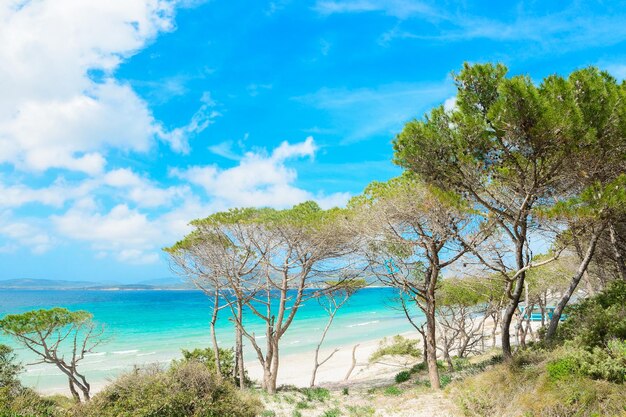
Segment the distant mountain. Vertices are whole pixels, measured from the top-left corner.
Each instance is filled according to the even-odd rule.
[[[10,279],[8,280],[0,280],[0,289],[76,289],[94,286],[98,283],[83,281],[51,280],[43,279]]]
[[[161,279],[149,280],[135,284],[101,283],[82,281],[53,280],[41,279],[18,279],[0,280],[0,289],[44,290],[76,290],[80,289],[99,290],[162,290],[185,289],[192,289],[192,286],[178,279],[170,278],[165,278]]]
[[[139,285],[162,286],[180,286],[186,283],[180,279],[182,278],[170,277],[166,277],[164,278],[160,278],[144,280],[135,283]]]

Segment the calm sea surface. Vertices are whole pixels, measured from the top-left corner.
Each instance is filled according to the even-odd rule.
[[[34,309],[62,306],[72,310],[89,310],[96,321],[105,325],[108,341],[83,361],[82,368],[91,382],[99,384],[134,366],[149,363],[166,363],[181,356],[179,350],[210,346],[209,324],[211,301],[200,291],[47,291],[0,290],[0,315],[19,313]],[[412,330],[401,312],[394,308],[394,290],[386,288],[369,288],[357,292],[337,315],[325,343],[326,347],[351,346],[354,342],[372,340]],[[309,300],[298,312],[294,321],[281,342],[281,353],[285,355],[313,350],[326,323],[327,315],[316,300]],[[42,390],[64,390],[67,382],[61,373],[49,365],[29,365],[23,377],[24,383]],[[218,338],[222,346],[233,346],[233,325],[228,319],[228,312],[224,309],[217,326]],[[6,337],[0,336],[0,342],[14,347],[22,363],[34,362],[34,356]],[[264,333],[262,322],[251,317],[248,326],[262,339]],[[255,360],[248,347],[246,360]]]

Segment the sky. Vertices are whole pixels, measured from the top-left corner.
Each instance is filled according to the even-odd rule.
[[[0,7],[0,279],[28,278],[130,283],[173,276],[166,256],[161,250],[189,233],[188,221],[233,207],[266,206],[281,208],[312,199],[324,207],[340,206],[374,180],[384,181],[402,172],[391,163],[393,138],[408,120],[421,117],[433,106],[454,104],[454,87],[450,76],[466,62],[503,62],[513,74],[527,74],[538,82],[552,73],[564,74],[589,65],[599,66],[622,80],[626,75],[626,3],[620,1],[528,2],[373,0],[248,1],[154,0],[1,0]]]

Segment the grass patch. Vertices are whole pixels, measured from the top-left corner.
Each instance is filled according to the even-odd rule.
[[[375,415],[375,411],[376,411],[373,407],[369,406],[349,406],[347,407],[348,415],[350,417],[372,417]]]
[[[380,343],[379,348],[370,355],[369,362],[371,363],[375,362],[381,358],[388,355],[398,355],[409,356],[417,358],[421,357],[422,353],[418,346],[419,346],[419,340],[408,339],[400,335],[396,335],[390,340],[384,338]]]
[[[402,394],[403,392],[404,391],[395,386],[388,386],[390,387],[386,387],[383,391],[383,394],[389,396],[398,396]]]
[[[314,388],[304,388],[299,391],[303,393],[308,401],[316,401],[323,402],[330,399],[330,393],[329,389],[316,387]]]
[[[338,417],[342,416],[341,410],[338,408],[332,408],[334,409],[327,410],[319,417]]]

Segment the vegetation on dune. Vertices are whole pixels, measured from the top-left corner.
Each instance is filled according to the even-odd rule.
[[[421,357],[422,352],[419,348],[419,341],[406,338],[400,335],[397,335],[390,339],[385,338],[380,343],[378,349],[371,354],[369,358],[370,363],[376,362],[385,356],[390,355],[411,356],[409,357],[417,358]]]
[[[135,370],[120,377],[80,409],[80,415],[87,417],[138,417],[142,416],[161,417],[186,416],[209,417],[227,416],[238,417],[255,417],[262,409],[260,401],[248,393],[237,390],[233,384],[224,380],[201,363],[192,361],[173,366],[166,371],[155,367]]]
[[[546,347],[540,344],[518,352],[513,363],[498,365],[477,375],[466,378],[452,388],[452,393],[467,416],[500,416],[504,415],[545,416],[620,416],[626,414],[626,342],[624,334],[626,283],[618,280],[600,294],[585,300],[570,309],[571,314],[559,330],[558,344],[552,343]],[[495,384],[499,387],[496,391],[489,388]],[[603,315],[598,317],[591,312]]]

